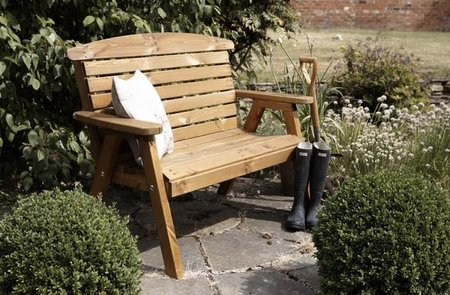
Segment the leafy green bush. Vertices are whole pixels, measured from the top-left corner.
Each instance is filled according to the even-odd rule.
[[[368,38],[365,40],[360,40],[356,45],[350,44],[343,50],[344,54],[342,62],[337,67],[337,74],[332,84],[341,87],[343,94],[351,96],[358,100],[363,100],[373,109],[377,103],[375,99],[383,95],[387,96],[389,104],[393,104],[397,106],[409,106],[422,100],[425,96],[424,90],[422,91],[416,69],[416,64],[417,60],[410,54],[406,53],[402,48],[395,49],[384,46],[381,41],[377,39]]]
[[[450,198],[432,182],[422,176],[402,170],[383,170],[347,181],[340,189],[335,197],[329,199],[319,214],[319,223],[313,234],[313,240],[316,246],[321,278],[321,287],[324,294],[448,294],[450,287]]]
[[[0,224],[0,294],[139,294],[140,261],[135,241],[128,230],[125,221],[121,219],[116,211],[103,205],[100,201],[78,190],[61,192],[57,190],[53,192],[48,191],[32,195],[19,201],[11,214],[4,217]]]
[[[251,72],[253,57],[265,56],[270,40],[267,36],[269,29],[284,33],[298,30],[298,18],[286,0],[252,1],[218,0],[186,1],[173,0],[169,1],[101,0],[59,0],[41,1],[19,0],[15,1],[0,1],[0,179],[5,179],[8,183],[25,190],[46,188],[83,179],[92,173],[93,161],[87,148],[88,142],[81,126],[72,119],[72,111],[80,109],[78,94],[71,64],[66,55],[67,49],[75,46],[76,42],[86,43],[95,40],[122,35],[155,31],[193,32],[228,38],[237,44],[232,58],[234,69],[238,71]]]
[[[87,138],[80,126],[75,126],[71,114],[78,102],[73,99],[76,87],[72,77],[73,73],[70,62],[66,56],[66,49],[74,45],[74,41],[65,41],[60,38],[52,27],[53,21],[40,19],[40,23],[35,26],[36,31],[25,39],[19,37],[22,28],[11,14],[0,14],[0,46],[1,50],[0,73],[0,175],[11,185],[28,190],[34,185],[35,188],[52,186],[75,180],[92,172],[92,159],[87,147]]]

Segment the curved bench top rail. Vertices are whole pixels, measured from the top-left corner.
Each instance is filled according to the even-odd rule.
[[[187,33],[149,33],[145,34],[139,34],[122,36],[96,41],[75,47],[68,50],[68,55],[71,60],[76,61],[99,59],[137,57],[142,56],[200,52],[226,50],[232,50],[234,46],[233,42],[227,39],[203,35]]]

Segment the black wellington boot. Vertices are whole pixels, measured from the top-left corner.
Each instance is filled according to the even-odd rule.
[[[294,187],[294,200],[292,208],[286,222],[286,229],[292,231],[299,231],[305,229],[305,209],[304,204],[305,196],[308,184],[311,156],[312,158],[312,144],[308,142],[302,142],[298,144],[296,149],[295,164]]]
[[[310,205],[308,208],[306,219],[306,226],[308,229],[312,229],[316,226],[317,222],[317,215],[320,205],[322,196],[325,186],[328,167],[331,154],[330,148],[324,143],[318,142],[313,143],[313,150],[312,154],[310,175],[309,179],[310,189]]]

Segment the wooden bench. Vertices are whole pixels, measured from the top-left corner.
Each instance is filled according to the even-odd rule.
[[[91,190],[91,195],[104,194],[112,183],[139,189],[149,192],[166,271],[169,276],[179,278],[184,275],[168,199],[215,184],[220,183],[218,194],[227,194],[235,178],[272,166],[289,161],[297,144],[302,139],[296,104],[314,104],[313,90],[310,96],[296,96],[234,89],[228,51],[235,47],[230,40],[194,34],[174,33],[153,33],[124,36],[97,41],[70,49],[67,54],[73,62],[83,110],[74,113],[74,118],[87,124],[91,148],[95,161],[96,169]],[[158,124],[116,117],[111,104],[112,77],[117,76],[128,78],[137,68],[149,77],[162,99],[174,133],[175,151],[159,159],[153,137],[162,131],[162,126]],[[261,136],[255,133],[265,108],[281,110],[285,119],[287,135]],[[136,165],[124,139],[128,137],[138,138],[144,169]],[[237,98],[248,98],[254,101],[245,123],[241,123],[238,112]],[[304,59],[301,61],[313,63],[313,59]]]

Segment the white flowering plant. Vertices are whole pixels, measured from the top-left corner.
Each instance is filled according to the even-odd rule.
[[[375,103],[369,103],[363,99],[347,98],[326,79],[328,68],[316,82],[316,89],[321,131],[321,140],[325,141],[332,149],[333,154],[343,156],[333,158],[330,165],[329,175],[332,183],[338,186],[344,179],[382,169],[396,169],[404,167],[408,167],[427,175],[431,176],[450,191],[450,104],[426,105],[422,102],[408,107],[400,107],[397,99],[383,95],[369,100]],[[279,92],[298,94],[306,94],[307,86],[299,69],[299,64],[293,60],[283,46],[282,38],[278,38],[277,45],[281,47],[288,58],[284,68],[284,75],[277,79],[271,58],[269,62],[275,82]],[[302,131],[307,140],[314,141],[309,106],[303,106],[298,108]],[[280,132],[281,113],[273,112],[270,117],[265,117],[265,133],[276,133]],[[307,35],[311,57],[313,45]]]
[[[336,180],[342,180],[347,177],[367,173],[384,168],[389,169],[395,169],[403,167],[409,167],[433,177],[444,186],[448,186],[450,174],[450,106],[445,104],[426,106],[422,103],[415,105],[410,109],[406,108],[398,109],[386,103],[386,97],[382,96],[377,99],[378,104],[372,114],[367,107],[363,107],[361,100],[355,107],[348,102],[339,113],[329,109],[325,116],[337,124],[327,124],[325,119],[324,129],[326,133],[335,134],[334,141],[328,142],[333,150],[343,155],[343,157],[334,159],[330,167],[330,176]]]

